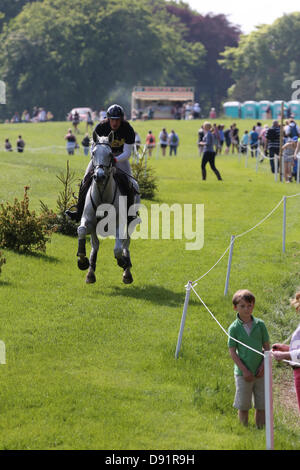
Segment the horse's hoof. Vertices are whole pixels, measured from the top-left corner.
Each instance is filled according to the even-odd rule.
[[[79,258],[77,264],[78,264],[78,268],[81,270],[85,270],[89,268],[89,259],[86,257],[82,258]]]
[[[131,284],[133,282],[133,278],[131,272],[126,272],[126,269],[123,274],[123,283],[127,284]]]
[[[96,282],[96,276],[93,274],[88,274],[86,277],[86,282],[87,284],[91,284]]]

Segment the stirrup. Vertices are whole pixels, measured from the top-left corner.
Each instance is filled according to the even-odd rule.
[[[78,206],[74,205],[72,206],[68,209],[65,211],[65,215],[69,217],[70,219],[75,221],[77,222],[81,219],[78,219],[78,211],[76,211],[78,210],[74,211],[69,210],[72,209],[74,206],[77,209],[77,207]]]

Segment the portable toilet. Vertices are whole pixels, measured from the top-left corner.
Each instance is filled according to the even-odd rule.
[[[232,102],[225,102],[223,105],[224,110],[225,114],[226,117],[237,118],[241,117],[240,116],[240,102],[234,101]]]
[[[258,106],[257,102],[253,101],[246,101],[242,104],[241,109],[241,117],[244,119],[256,119],[258,114]]]
[[[288,108],[290,112],[289,113],[290,117],[294,116],[294,119],[300,119],[300,101],[296,100],[294,100],[288,102]]]
[[[273,105],[271,101],[265,100],[261,100],[263,101],[259,101],[258,106],[258,118],[263,120],[268,119],[272,119],[273,113]]]
[[[273,119],[277,119],[279,118],[281,114],[281,110],[282,100],[278,100],[273,102]],[[284,103],[284,117],[287,117],[288,107],[288,105],[285,101]]]

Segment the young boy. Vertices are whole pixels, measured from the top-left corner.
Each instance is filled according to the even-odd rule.
[[[260,428],[264,427],[265,421],[264,386],[264,358],[257,351],[262,352],[270,349],[269,336],[264,322],[252,316],[255,303],[255,296],[248,290],[239,290],[233,296],[232,300],[234,309],[237,313],[237,318],[230,326],[228,332],[230,337],[228,340],[229,352],[235,364],[234,369],[236,392],[235,398],[233,406],[238,409],[238,414],[240,422],[245,425],[248,425],[248,418],[249,410],[252,406],[252,395],[254,395],[255,416],[256,426]],[[252,348],[251,350],[234,340],[235,339]]]

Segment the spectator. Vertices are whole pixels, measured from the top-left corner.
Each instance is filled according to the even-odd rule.
[[[135,130],[135,145],[136,151],[139,151],[141,144],[141,139],[138,133]]]
[[[46,122],[46,112],[44,108],[40,108],[39,111],[38,118],[39,122]]]
[[[239,129],[237,128],[235,123],[233,123],[231,127],[231,138],[232,150],[232,154],[234,154],[235,147],[238,153],[239,145]]]
[[[294,161],[294,153],[297,145],[298,137],[294,136],[296,137],[290,138],[292,137],[285,137],[284,140],[284,144],[282,148],[283,152],[282,151],[282,156],[284,163],[284,172],[285,182],[288,183],[292,182],[292,169]]]
[[[11,120],[11,123],[16,123],[20,122],[20,117],[18,112],[15,112]]]
[[[32,115],[32,122],[37,122],[38,118],[39,111],[37,107],[38,106],[34,106],[33,108]]]
[[[215,108],[211,108],[210,112],[209,113],[209,118],[212,119],[216,119],[216,112]]]
[[[169,155],[172,156],[173,152],[176,157],[177,153],[177,149],[179,144],[179,138],[177,134],[176,134],[174,130],[171,130],[171,132],[169,136],[168,135],[169,151]]]
[[[218,153],[222,154],[222,150],[225,138],[224,135],[224,125],[218,125],[219,141]]]
[[[259,135],[257,131],[256,130],[256,126],[253,126],[252,130],[249,135],[250,141],[251,153],[251,157],[254,157],[254,153],[256,159],[257,157],[258,141]]]
[[[152,107],[150,105],[148,109],[147,116],[148,120],[152,120],[154,116],[154,111]]]
[[[272,354],[274,358],[278,361],[284,360],[288,360],[293,362],[294,376],[294,380],[298,403],[299,411],[300,413],[300,323],[293,334],[289,345],[284,344],[276,343],[272,345]],[[298,313],[300,312],[300,290],[295,295],[294,299],[291,300],[291,305],[295,308]]]
[[[52,113],[50,112],[52,111],[48,111],[46,117],[47,121],[49,121],[53,119],[54,117]]]
[[[213,144],[216,154],[218,153],[219,143],[219,132],[216,123],[214,123],[213,126],[212,130],[213,140]]]
[[[151,130],[149,130],[148,135],[146,137],[146,147],[148,150],[148,154],[150,158],[152,155],[152,151],[155,147],[155,139],[154,135],[153,135]]]
[[[230,149],[231,143],[232,127],[231,125],[230,128],[225,130],[224,133],[225,140],[226,146],[225,153],[228,154]]]
[[[24,110],[21,118],[22,122],[26,123],[30,122],[30,115],[28,111],[26,110]]]
[[[86,132],[88,132],[88,128],[89,126],[93,127],[94,124],[91,113],[89,110],[86,117]]]
[[[65,135],[64,139],[67,141],[66,148],[69,155],[74,155],[74,153],[77,143],[75,135],[72,133],[72,129],[69,129],[67,134]]]
[[[24,150],[25,144],[24,140],[23,140],[21,135],[19,135],[18,138],[16,145],[17,147],[17,152],[22,153]]]
[[[221,176],[218,170],[216,169],[215,164],[215,158],[216,154],[213,147],[213,137],[211,131],[211,125],[209,122],[205,122],[203,126],[205,134],[203,140],[199,145],[201,145],[204,147],[204,151],[202,159],[201,167],[202,171],[202,179],[206,181],[206,170],[205,168],[207,163],[209,163],[211,168],[217,176],[218,180],[222,180]]]
[[[255,125],[255,130],[257,133],[259,137],[260,134],[262,129],[262,125],[261,122],[257,122],[256,127]]]
[[[201,109],[199,103],[195,102],[197,103],[194,103],[193,110],[193,118],[195,119],[199,119],[200,117]]]
[[[87,157],[89,153],[90,139],[88,133],[86,133],[84,138],[83,139],[81,143],[83,147],[85,157],[86,155]]]
[[[249,137],[248,130],[245,130],[244,134],[243,134],[240,147],[241,153],[243,153],[243,154],[247,152],[247,148],[249,143]]]
[[[6,139],[5,140],[5,151],[10,151],[14,150],[12,148],[12,146],[8,138]]]
[[[203,124],[199,129],[198,134],[198,143],[199,155],[201,156],[203,152],[204,148],[204,146],[200,144],[203,140],[205,132],[204,134]]]
[[[103,120],[106,119],[107,115],[106,110],[101,109],[99,113],[99,118],[101,122]]]
[[[79,126],[80,120],[79,114],[76,110],[73,117],[73,121],[72,123],[74,128],[74,132],[77,133],[79,133],[78,124]]]
[[[185,107],[185,111],[184,118],[185,120],[189,120],[190,118],[190,116],[192,112],[192,108],[191,103],[187,102],[189,103],[186,103]]]
[[[275,173],[275,166],[274,161],[275,155],[279,156],[280,150],[280,128],[279,124],[277,120],[274,120],[272,126],[267,130],[266,137],[266,145],[265,149],[268,151],[270,160],[270,165],[272,173]]]
[[[268,106],[266,110],[266,119],[272,119],[272,110],[270,106],[268,104]]]
[[[166,149],[168,145],[168,134],[165,128],[163,128],[159,135],[160,146],[162,150],[162,154],[164,157],[166,153]]]
[[[229,335],[228,344],[230,354],[234,362],[234,370],[236,389],[234,404],[233,406],[238,409],[239,421],[247,427],[249,410],[252,406],[252,395],[254,395],[254,405],[256,409],[255,418],[257,427],[262,428],[265,423],[264,377],[264,360],[256,351],[262,353],[270,349],[268,332],[263,320],[254,317],[252,314],[255,304],[255,296],[247,289],[236,291],[232,300],[234,309],[237,313],[237,318],[230,326],[228,332]],[[247,346],[256,350],[249,349]]]
[[[294,119],[290,118],[287,122],[288,123],[284,130],[285,130],[287,136],[291,137],[291,138],[300,136],[299,135],[299,130]]]
[[[260,133],[259,138],[260,144],[263,149],[265,149],[266,145],[266,135],[268,128],[269,128],[267,124],[265,124]]]

